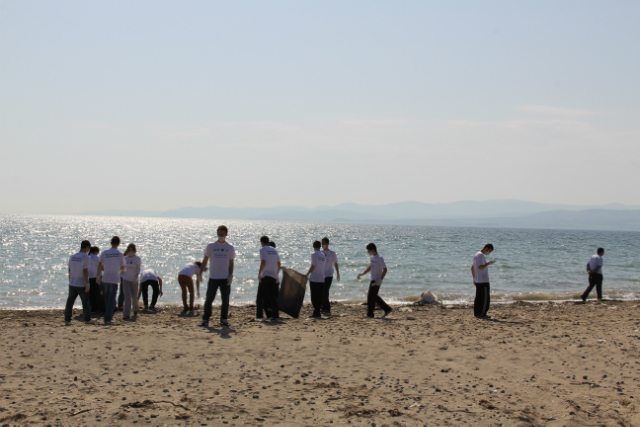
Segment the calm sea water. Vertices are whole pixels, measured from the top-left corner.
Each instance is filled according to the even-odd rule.
[[[375,241],[390,270],[380,292],[383,297],[393,302],[409,301],[429,289],[444,302],[471,302],[475,291],[469,269],[473,255],[486,242],[492,242],[497,250],[488,258],[498,261],[489,269],[494,301],[565,299],[578,298],[588,282],[584,265],[599,245],[605,247],[604,287],[606,296],[625,299],[640,298],[640,232],[628,232],[405,226],[222,220],[32,215],[0,215],[0,308],[63,308],[68,289],[67,270],[68,257],[78,251],[80,240],[88,239],[102,250],[108,248],[111,236],[120,235],[123,249],[130,242],[136,243],[144,268],[152,268],[165,279],[163,304],[181,302],[177,276],[178,272],[186,263],[202,258],[205,245],[214,240],[216,227],[223,222],[230,228],[228,241],[235,246],[237,254],[235,276],[231,297],[234,304],[254,302],[257,288],[256,278],[259,265],[259,237],[265,234],[277,243],[283,265],[304,273],[308,269],[312,241],[328,235],[339,258],[342,282],[332,285],[332,300],[359,301],[365,298],[369,280],[358,281],[355,276],[369,265],[365,245]]]

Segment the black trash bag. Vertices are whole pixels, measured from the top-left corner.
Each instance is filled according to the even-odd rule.
[[[302,274],[294,270],[282,268],[283,276],[278,297],[278,306],[279,310],[295,318],[298,318],[303,304],[306,288],[306,277]]]

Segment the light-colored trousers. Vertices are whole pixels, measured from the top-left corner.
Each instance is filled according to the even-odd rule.
[[[132,305],[133,305],[133,312],[139,312],[138,289],[139,286],[137,281],[131,281],[123,280],[124,301],[123,312],[123,317],[130,317]]]

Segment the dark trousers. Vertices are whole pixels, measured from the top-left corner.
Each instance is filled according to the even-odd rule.
[[[104,319],[105,323],[113,319],[113,315],[115,308],[116,304],[116,300],[118,288],[118,284],[106,283],[103,282],[104,295],[105,299],[105,310]]]
[[[149,307],[148,302],[148,289],[150,285],[152,289],[152,296],[150,308],[154,308],[155,307],[159,294],[159,282],[156,280],[148,280],[141,283],[141,291],[143,299],[144,307],[147,308]]]
[[[310,282],[311,301],[314,310],[313,313],[313,317],[321,317],[321,311],[323,296],[324,282]]]
[[[225,321],[228,317],[229,303],[229,299],[231,286],[227,284],[228,279],[212,279],[210,278],[208,282],[207,292],[204,307],[203,320],[207,321],[210,319],[212,312],[212,304],[215,298],[218,288],[220,288],[222,302],[220,319]]]
[[[487,283],[474,283],[476,287],[476,294],[474,302],[474,315],[477,317],[483,317],[487,314],[490,304],[490,285],[487,281]]]
[[[117,301],[117,306],[118,310],[122,311],[123,310],[124,300],[125,298],[123,288],[124,284],[123,283],[123,279],[121,278],[120,280],[119,293]]]
[[[598,300],[602,300],[602,292],[603,274],[589,274],[589,285],[586,289],[582,296],[583,299],[587,299],[590,293],[595,286]]]
[[[266,312],[267,316],[271,318],[279,318],[279,313],[277,300],[278,288],[277,279],[269,276],[264,276],[259,283],[256,301],[256,318],[263,318],[263,311]]]
[[[91,278],[90,281],[90,295],[89,293],[90,304],[93,312],[103,313],[105,309],[104,298],[104,294],[102,288],[102,286],[98,284],[96,278]]]
[[[85,287],[81,287],[69,286],[69,293],[64,313],[65,321],[70,322],[72,317],[73,306],[78,296],[79,296],[82,302],[84,319],[87,321],[91,320],[91,308],[89,298],[89,294],[85,291]]]
[[[330,300],[329,298],[330,292],[330,288],[333,280],[333,276],[329,277],[326,277],[325,280],[323,290],[323,292],[322,311],[326,312],[330,312],[331,310]]]
[[[367,297],[368,313],[366,314],[370,317],[374,317],[374,311],[377,303],[386,313],[392,310],[390,306],[378,295],[381,286],[373,286],[371,285],[377,281],[371,281],[370,284]]]

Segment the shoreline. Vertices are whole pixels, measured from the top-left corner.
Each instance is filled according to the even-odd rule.
[[[638,302],[612,301],[599,302],[492,304],[488,320],[475,319],[470,305],[448,305],[406,306],[394,311],[389,319],[366,319],[363,306],[336,304],[331,308],[336,316],[319,320],[309,319],[310,306],[304,305],[300,319],[287,319],[282,322],[252,322],[255,312],[252,307],[238,307],[230,311],[231,327],[196,327],[201,311],[185,316],[176,308],[161,309],[158,313],[140,312],[134,321],[122,321],[118,312],[115,326],[87,325],[80,321],[81,310],[75,310],[71,327],[64,327],[62,310],[38,311],[7,310],[0,312],[0,423],[14,425],[149,425],[153,426],[236,425],[281,425],[288,426],[338,424],[406,426],[439,425],[521,426],[526,425],[561,426],[640,425],[638,363],[639,339]],[[212,322],[216,320],[220,309],[214,308]]]
[[[421,297],[406,297],[412,299],[408,301],[386,300],[387,304],[393,307],[432,306],[436,306],[440,305],[444,306],[465,307],[473,306],[473,301],[464,302],[456,301],[440,301],[433,303],[421,305],[416,302]],[[535,304],[556,303],[582,303],[581,299],[577,298],[571,299],[517,299],[505,301],[499,300],[492,300],[490,305],[503,305],[523,303]],[[18,308],[0,307],[0,312],[7,311],[17,311],[34,312],[64,310],[64,303],[56,307],[32,307]],[[366,305],[366,299],[358,300],[348,299],[350,300],[332,300],[331,303],[347,306],[359,306]],[[158,302],[156,306],[162,308],[169,309],[183,307],[181,302],[175,302],[168,303]],[[631,298],[627,299],[617,298],[605,298],[601,301],[606,302],[639,302],[640,298]],[[255,301],[249,301],[245,303],[230,303],[230,309],[238,308],[255,307]],[[596,302],[595,290],[586,302]],[[74,310],[80,310],[79,298],[74,306]],[[213,307],[220,307],[221,302],[217,300],[213,302]],[[197,302],[193,305],[197,307],[202,307],[203,302]],[[311,306],[310,302],[304,301],[304,306]],[[96,312],[92,312],[92,314],[103,314]],[[142,307],[141,301],[139,306]]]

